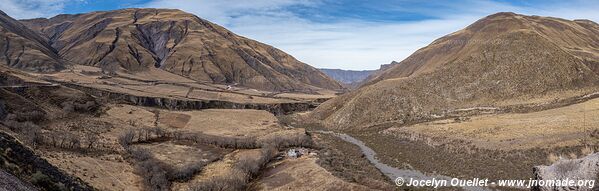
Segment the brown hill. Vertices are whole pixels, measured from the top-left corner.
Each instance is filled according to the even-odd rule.
[[[222,27],[202,19],[194,15],[177,10],[157,9],[125,9],[121,10],[73,15],[61,15],[48,19],[34,19],[21,21],[31,28],[45,35],[49,40],[51,46],[58,50],[62,57],[74,63],[102,67],[109,70],[122,69],[132,72],[145,70],[149,67],[155,67],[196,80],[217,83],[238,83],[244,86],[260,89],[285,91],[290,90],[306,90],[315,87],[330,89],[341,89],[339,84],[316,69],[299,61],[278,49],[237,35]]]
[[[581,95],[597,91],[599,83],[599,25],[590,21],[571,21],[555,18],[519,15],[512,13],[498,13],[484,18],[461,30],[436,40],[428,46],[419,50],[403,61],[380,73],[366,85],[355,91],[327,102],[316,109],[312,116],[321,118],[327,126],[341,128],[366,127],[387,122],[408,123],[442,116],[451,111],[480,107],[500,107],[518,104],[542,104],[552,100]]]
[[[53,48],[47,43],[45,38],[32,30],[26,27],[18,21],[13,19],[0,10],[0,63],[16,68],[39,72],[46,72],[55,71],[63,68],[63,62]]]

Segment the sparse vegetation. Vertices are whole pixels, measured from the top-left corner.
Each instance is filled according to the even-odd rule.
[[[41,133],[41,127],[32,122],[27,121],[23,122],[20,122],[16,120],[13,114],[10,114],[3,123],[6,126],[12,131],[24,135],[25,141],[28,144],[34,147],[39,144],[44,142],[43,141],[43,136]]]
[[[139,128],[127,131],[119,137],[118,141],[134,160],[136,167],[136,172],[144,177],[144,184],[148,190],[160,190],[169,189],[172,181],[183,181],[187,180],[199,172],[207,164],[203,163],[196,163],[180,168],[175,168],[164,163],[154,158],[148,150],[135,148],[134,143],[140,143],[163,142],[169,140],[176,140],[191,141],[196,143],[213,145],[218,147],[236,149],[252,149],[261,148],[261,153],[259,158],[252,158],[246,157],[240,158],[234,166],[234,175],[227,177],[215,177],[210,180],[194,186],[194,190],[238,190],[245,187],[249,180],[257,175],[260,169],[274,157],[279,149],[295,146],[310,147],[314,145],[312,141],[308,135],[294,137],[279,137],[258,141],[254,138],[244,137],[224,137],[199,133],[193,133],[178,131],[169,131],[159,128]]]
[[[170,190],[171,182],[168,180],[167,173],[169,170],[169,166],[156,159],[152,155],[148,150],[136,148],[134,149],[130,149],[130,154],[135,160],[136,167],[135,168],[136,172],[144,178],[144,186],[146,190],[157,191],[166,191]]]
[[[253,149],[265,147],[285,148],[290,147],[307,147],[309,148],[314,146],[310,136],[305,135],[286,137],[276,137],[265,139],[259,141],[252,137],[230,137],[210,135],[199,133],[194,133],[179,131],[167,131],[161,128],[155,127],[151,128],[140,128],[133,130],[129,130],[119,137],[119,143],[126,149],[133,143],[142,143],[159,142],[169,140],[183,140],[192,141],[196,143],[208,144],[223,148],[242,149]]]
[[[259,171],[271,160],[275,157],[278,150],[273,147],[265,146],[260,151],[260,156],[256,158],[253,158],[245,156],[241,158],[234,164],[233,168],[230,173],[225,176],[219,176],[213,177],[208,180],[201,182],[194,186],[193,186],[191,190],[196,191],[218,191],[216,190],[229,191],[242,190],[246,189],[247,185],[251,179],[258,175]]]
[[[44,112],[36,110],[32,110],[34,111],[18,112],[14,113],[16,114],[9,114],[9,115],[6,120],[15,120],[21,122],[30,122],[37,123],[42,121],[46,119],[46,115]]]
[[[370,162],[365,157],[360,148],[331,135],[325,134],[318,134],[316,140],[317,144],[323,147],[319,152],[319,159],[317,160],[317,164],[325,169],[335,176],[347,181],[356,183],[362,185],[364,185],[372,189],[385,190],[394,190],[396,186],[388,184],[389,182],[388,177],[384,176],[380,171],[370,164]]]
[[[66,101],[68,102],[64,102],[61,104],[63,111],[64,111],[68,113],[77,112],[90,112],[94,111],[98,108],[98,104],[94,101],[87,101],[83,103],[80,103],[72,101]]]
[[[591,136],[592,137],[598,139],[599,139],[599,129],[595,129],[597,130],[592,131]]]

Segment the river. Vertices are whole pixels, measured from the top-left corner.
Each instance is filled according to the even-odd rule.
[[[448,176],[438,175],[427,175],[417,170],[411,170],[399,169],[388,165],[380,161],[376,157],[376,152],[361,141],[349,135],[343,133],[339,133],[330,131],[314,131],[314,132],[333,135],[340,138],[345,141],[353,144],[358,146],[369,161],[371,163],[381,172],[386,176],[393,182],[399,177],[406,181],[411,179],[418,180],[445,180],[450,181],[452,178]],[[481,191],[490,190],[492,189],[481,187],[461,187],[465,190],[472,191]]]

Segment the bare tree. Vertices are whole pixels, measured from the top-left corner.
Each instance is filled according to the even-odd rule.
[[[133,142],[134,137],[135,133],[131,130],[129,130],[124,134],[122,135],[118,138],[119,142],[123,148],[128,149],[130,144]]]
[[[87,149],[92,149],[94,145],[99,139],[97,134],[93,133],[88,133],[86,134],[87,144]]]
[[[80,138],[77,136],[73,134],[71,134],[69,133],[67,137],[68,137],[69,147],[71,149],[79,149],[81,146]]]

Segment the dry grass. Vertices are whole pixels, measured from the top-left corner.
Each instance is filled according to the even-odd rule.
[[[196,163],[207,162],[215,160],[221,157],[229,151],[229,150],[207,145],[186,145],[178,144],[174,142],[164,142],[160,143],[142,144],[137,146],[149,150],[153,155],[157,159],[165,163],[177,168],[184,167]]]
[[[119,155],[107,155],[99,157],[83,156],[75,155],[71,153],[59,152],[46,153],[45,157],[51,164],[55,165],[68,173],[80,178],[95,188],[102,190],[129,191],[130,190],[141,190],[141,177],[134,173],[134,168]]]
[[[276,131],[282,130],[278,123],[277,118],[267,111],[255,110],[234,110],[212,109],[207,109],[207,110],[184,112],[177,112],[177,113],[190,115],[191,118],[185,127],[180,130],[186,130],[192,132],[201,132],[206,134],[224,136],[240,136],[257,137]]]
[[[321,98],[330,98],[335,96],[336,91],[326,90],[318,90],[316,94],[294,93],[289,93],[277,94],[273,92],[240,87],[232,87],[230,90],[226,85],[214,84],[206,82],[196,81],[158,69],[153,68],[141,72],[131,73],[117,72],[117,74],[108,78],[103,78],[100,68],[93,67],[89,66],[75,65],[72,70],[66,70],[51,74],[35,74],[39,77],[50,79],[63,82],[73,83],[89,87],[116,92],[141,96],[168,97],[182,99],[217,100],[227,101],[241,103],[284,103],[302,101],[309,101]]]
[[[423,139],[430,138],[434,141],[438,139],[461,140],[468,142],[482,148],[506,150],[518,149],[545,148],[559,147],[579,145],[583,141],[590,139],[590,132],[599,127],[599,99],[594,99],[589,101],[565,107],[536,112],[521,114],[505,114],[477,116],[465,121],[456,121],[452,119],[423,123],[405,127],[393,128],[386,131],[407,134],[414,137]]]
[[[127,123],[132,126],[147,126],[149,127],[154,126],[155,120],[155,114],[147,109],[146,108],[128,105],[124,105],[118,104],[120,105],[111,105],[109,110],[105,111],[109,118],[113,118],[121,121],[122,122]]]
[[[307,191],[312,190],[372,190],[366,187],[352,183],[346,182],[334,176],[316,163],[317,158],[313,157],[304,157],[296,159],[287,159],[270,164],[266,169],[263,174],[254,184],[255,190],[303,190]]]
[[[237,150],[224,156],[222,160],[209,164],[205,166],[201,173],[200,173],[195,176],[189,181],[182,183],[174,183],[172,189],[173,190],[188,190],[192,188],[192,187],[205,181],[209,181],[211,179],[215,177],[225,177],[229,176],[233,173],[233,169],[234,165],[240,158],[247,157],[256,158],[260,156],[260,149],[252,149],[250,150]]]
[[[191,116],[187,114],[182,113],[178,113],[163,111],[164,112],[160,112],[158,122],[159,125],[164,125],[171,128],[184,128],[189,122],[191,118]]]

